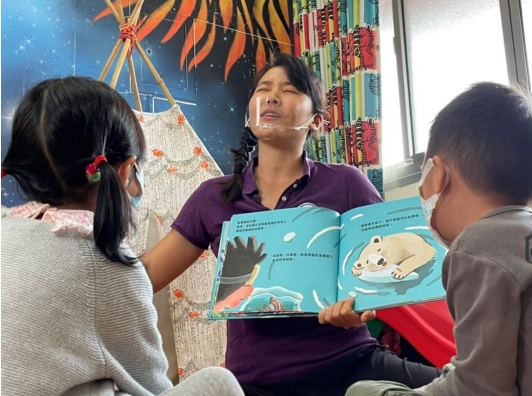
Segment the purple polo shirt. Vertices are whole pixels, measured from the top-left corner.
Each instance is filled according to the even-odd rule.
[[[241,383],[258,385],[269,384],[314,373],[361,347],[376,343],[364,325],[356,329],[346,330],[329,325],[321,325],[316,317],[302,318],[256,319],[229,320],[227,324],[228,341],[225,366],[230,369]],[[259,161],[256,156],[243,172],[243,198],[231,204],[224,203],[220,196],[221,184],[232,176],[224,176],[206,181],[200,185],[185,204],[171,227],[177,231],[193,244],[204,250],[211,246],[214,254],[218,254],[222,224],[236,214],[270,210],[262,205],[254,177],[254,168]],[[311,204],[320,207],[328,208],[341,213],[360,206],[381,202],[379,194],[363,173],[353,166],[338,164],[326,164],[312,161],[304,156],[304,175],[288,186],[277,203],[276,209],[292,208]]]

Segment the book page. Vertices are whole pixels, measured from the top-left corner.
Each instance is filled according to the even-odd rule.
[[[222,318],[257,315],[300,315],[304,313],[316,313],[336,300],[337,266],[339,246],[339,214],[331,210],[314,207],[297,208],[269,211],[233,216],[226,245],[222,243],[220,253],[223,257],[222,271],[217,276],[219,284],[212,315]]]
[[[230,221],[223,222],[221,234],[220,239],[220,247],[215,270],[214,277],[213,286],[211,294],[210,306],[208,315],[210,319],[216,319],[220,317],[213,314],[222,275],[223,263],[225,256],[226,247],[229,236],[231,225]]]
[[[419,198],[415,197],[357,208],[345,213],[342,217],[339,276],[338,281],[338,300],[355,296],[355,310],[359,312],[365,310],[412,304],[433,300],[443,299],[445,295],[441,280],[442,262],[447,250],[435,241],[429,229],[421,207]]]

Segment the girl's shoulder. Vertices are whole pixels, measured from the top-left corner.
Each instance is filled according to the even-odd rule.
[[[48,204],[38,203],[40,202],[31,201],[24,204],[10,208],[2,207],[2,217],[12,217],[39,220],[44,222],[53,224],[53,227],[49,230],[53,233],[60,233],[66,230],[71,229],[76,231],[81,235],[85,237],[92,236],[94,216],[93,212],[84,210],[65,210],[52,207]]]

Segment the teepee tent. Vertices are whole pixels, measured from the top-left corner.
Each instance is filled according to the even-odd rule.
[[[160,86],[171,105],[175,105],[176,103],[161,77],[140,44],[137,38],[137,32],[145,18],[139,21],[141,10],[144,0],[138,1],[130,16],[126,18],[124,15],[122,6],[118,4],[118,0],[113,5],[110,0],[104,0],[113,15],[119,24],[119,37],[99,77],[99,81],[104,81],[108,72],[122,46],[122,49],[113,74],[111,79],[110,86],[115,88],[125,60],[127,57],[131,83],[138,112],[142,112],[142,109],[132,56],[132,52],[136,48],[145,63],[157,82]]]
[[[126,18],[121,7],[104,0],[119,24],[120,35],[100,75],[100,81],[104,80],[121,47],[121,52],[109,85],[115,87],[124,62],[127,57],[132,87],[137,107],[137,116],[140,121],[147,143],[147,163],[144,167],[145,182],[147,187],[137,211],[137,232],[128,239],[132,247],[138,255],[150,248],[169,230],[173,221],[192,192],[205,180],[222,175],[221,171],[193,129],[139,43],[136,34],[142,20],[138,21],[143,0],[137,3],[130,16]],[[170,379],[185,378],[203,367],[223,365],[226,345],[225,323],[208,321],[207,316],[211,297],[212,281],[217,260],[210,250],[205,252],[191,268],[155,296],[154,300],[159,311],[159,328],[163,337],[163,344],[170,363],[169,375]],[[165,94],[172,107],[167,111],[160,113],[143,113],[131,53],[135,47]],[[164,337],[168,330],[168,319],[160,308],[170,310],[173,337]]]

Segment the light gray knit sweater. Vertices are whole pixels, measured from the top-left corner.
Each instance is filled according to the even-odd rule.
[[[160,394],[172,387],[166,376],[167,365],[158,331],[156,310],[152,304],[152,286],[142,264],[131,267],[111,262],[97,249],[91,236],[85,238],[75,230],[67,230],[59,234],[50,233],[53,224],[41,221],[2,215],[1,232],[1,320],[2,324],[1,339],[2,391],[7,395],[114,395],[112,382],[100,379],[112,379],[122,392],[138,396]]]

